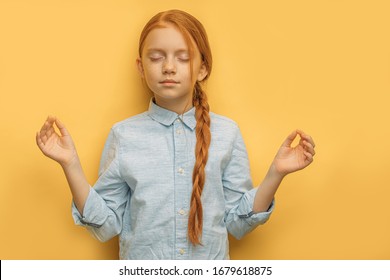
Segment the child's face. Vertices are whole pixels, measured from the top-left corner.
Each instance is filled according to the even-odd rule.
[[[201,55],[195,43],[193,43],[194,48],[193,59],[193,75],[191,79],[190,64],[190,57],[188,47],[182,34],[175,28],[169,25],[165,28],[154,28],[148,35],[145,40],[142,52],[142,58],[136,60],[140,74],[145,80],[148,86],[153,93],[157,104],[170,110],[180,113],[192,106],[192,95],[195,82],[203,80],[207,74],[207,71],[201,60]]]

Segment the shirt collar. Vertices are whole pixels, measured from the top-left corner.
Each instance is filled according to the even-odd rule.
[[[179,119],[180,120],[188,127],[192,130],[194,130],[196,126],[195,111],[195,107],[193,107],[188,111],[184,114],[180,115],[175,112],[166,109],[161,107],[154,103],[153,98],[150,101],[149,106],[148,115],[154,120],[166,126],[171,126],[174,122],[175,121]]]

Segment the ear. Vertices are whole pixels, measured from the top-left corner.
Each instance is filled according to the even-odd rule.
[[[141,58],[137,58],[136,61],[136,63],[138,71],[139,72],[141,77],[144,78],[144,69],[143,67]]]
[[[200,67],[198,75],[197,80],[198,81],[200,82],[204,80],[208,74],[208,71],[204,63],[202,61],[201,67]]]

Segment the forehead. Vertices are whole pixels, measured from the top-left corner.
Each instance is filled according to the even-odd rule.
[[[149,32],[145,40],[144,45],[144,51],[152,49],[177,50],[178,49],[184,50],[188,50],[188,46],[183,35],[179,30],[172,26],[168,25],[167,27],[163,27],[155,28]]]

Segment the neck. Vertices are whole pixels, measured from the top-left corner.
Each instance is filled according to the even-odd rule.
[[[171,99],[164,99],[160,98],[157,96],[154,97],[154,102],[159,106],[163,108],[176,113],[180,115],[185,113],[190,110],[193,106],[192,101],[192,96],[189,98],[177,99],[179,98]]]

